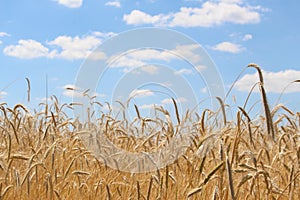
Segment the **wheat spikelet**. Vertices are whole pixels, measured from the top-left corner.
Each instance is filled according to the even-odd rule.
[[[260,84],[259,84],[261,92],[262,100],[264,107],[265,111],[265,115],[267,124],[267,129],[268,133],[272,136],[273,140],[275,140],[275,134],[273,124],[273,122],[269,106],[267,99],[266,93],[264,87],[264,82],[262,72],[260,68],[260,67],[255,64],[249,64],[248,67],[252,67],[256,69],[258,72],[259,76]]]

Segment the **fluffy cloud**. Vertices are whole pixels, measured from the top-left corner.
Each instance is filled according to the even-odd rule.
[[[67,84],[65,85],[61,88],[65,91],[63,91],[63,95],[67,97],[83,97],[83,93],[80,88],[79,88],[76,86],[72,84]]]
[[[137,107],[140,109],[153,109],[158,106],[160,105],[152,104],[144,104],[140,106]]]
[[[41,57],[53,57],[55,52],[49,52],[49,49],[38,42],[34,40],[19,40],[18,43],[18,45],[10,45],[4,48],[3,53],[10,56],[26,59],[29,59]]]
[[[201,58],[199,54],[194,52],[199,49],[199,46],[195,44],[191,44],[193,45],[179,45],[173,50],[171,50],[171,53],[173,53],[178,56],[183,57],[188,60],[192,62],[197,62],[201,60]]]
[[[4,91],[0,91],[0,99],[5,98],[8,94],[8,93]]]
[[[0,32],[0,37],[10,36],[8,33],[4,32]]]
[[[235,3],[239,4],[242,3],[242,0],[219,0],[220,2],[227,3]]]
[[[111,56],[108,60],[107,62],[110,66],[114,68],[118,67],[123,68],[130,68],[139,67],[147,64],[146,61],[154,61],[152,60],[161,61],[166,61],[168,62],[174,59],[182,59],[184,58],[188,60],[193,62],[197,62],[201,60],[199,54],[195,52],[199,47],[198,45],[178,45],[178,46],[171,50],[170,51],[166,50],[160,51],[162,50],[150,49],[141,49],[134,51],[128,52],[127,54],[115,55]],[[152,70],[154,69],[152,66]],[[146,70],[141,69],[144,71]]]
[[[200,92],[206,94],[208,91],[207,87],[204,87],[200,89]]]
[[[156,25],[160,25],[162,26],[168,23],[168,22],[171,17],[171,15],[166,15],[162,14],[156,15],[153,16],[139,10],[132,10],[130,14],[126,15],[126,14],[123,16],[123,20],[128,24],[136,25],[151,24]]]
[[[289,69],[291,70],[287,70],[275,72],[271,72],[263,71],[264,83],[265,88],[267,92],[277,93],[281,93],[286,86],[290,83],[296,80],[299,80],[300,76],[300,71]],[[244,91],[249,92],[252,87],[259,81],[257,72],[253,74],[247,74],[237,81],[235,85],[236,89],[240,91]],[[286,93],[299,92],[300,92],[300,88],[298,83],[294,83],[289,86],[285,91]],[[256,88],[255,92],[259,92],[258,88],[257,90]]]
[[[83,94],[82,93],[75,90],[65,90],[64,92],[63,90],[63,95],[67,97],[83,97]]]
[[[83,0],[55,0],[60,4],[70,8],[78,8],[82,6],[82,4]]]
[[[83,37],[81,38],[77,36],[72,38],[73,37],[67,36],[60,36],[55,39],[55,40],[48,42],[49,45],[54,45],[60,48],[62,50],[56,54],[56,57],[64,58],[65,59],[83,59],[85,58],[92,53],[92,50],[99,45],[100,45],[101,41],[100,39],[94,36],[89,36]]]
[[[113,32],[103,32],[95,31],[91,33],[91,35],[102,38],[107,38],[112,37],[118,34],[115,33]]]
[[[146,63],[138,59],[133,58],[129,56],[125,56],[117,57],[119,56],[114,56],[110,58],[109,57],[108,64],[109,62],[109,67],[116,68],[134,68],[140,66],[147,64]]]
[[[170,98],[166,98],[168,99],[163,99],[161,102],[161,103],[166,105],[167,104],[173,104],[173,100]],[[183,97],[179,97],[179,98],[174,100],[178,103],[180,103],[187,102],[188,100],[187,99]]]
[[[244,35],[244,36],[242,40],[245,41],[251,40],[253,37],[251,34],[248,34]]]
[[[106,2],[105,5],[107,6],[111,6],[119,8],[121,7],[121,3],[118,1],[108,1],[110,2]]]
[[[154,59],[161,58],[160,53],[160,51],[151,49],[140,49],[140,50],[132,52],[128,52],[127,54],[123,55],[114,55],[109,58],[107,62],[111,68],[133,68],[142,66],[148,64],[144,61]]]
[[[88,55],[90,59],[105,59],[106,57],[105,52],[92,52],[96,47],[101,44],[103,38],[111,37],[114,33],[109,32],[109,33],[94,32],[90,34],[82,37],[78,36],[73,37],[69,36],[59,36],[53,40],[46,42],[43,44],[37,41],[31,39],[27,40],[19,40],[17,45],[10,45],[4,48],[3,52],[7,55],[24,59],[29,59],[42,57],[53,58],[59,58],[72,60],[77,59],[84,59],[88,57]]]
[[[241,24],[257,23],[260,22],[260,11],[262,11],[262,8],[245,5],[241,1],[237,0],[222,0],[220,1],[208,1],[204,2],[200,8],[194,7],[184,7],[180,8],[180,11],[174,13],[164,14],[151,15],[139,10],[134,10],[129,14],[124,14],[123,19],[128,25],[134,25],[151,24],[157,26],[180,27],[209,27],[226,23]]]
[[[133,90],[130,94],[129,97],[132,97],[139,98],[153,96],[154,94],[154,92],[150,90],[146,89],[135,89],[137,90]]]
[[[174,72],[174,74],[179,75],[183,75],[184,74],[188,75],[193,73],[194,72],[190,69],[184,68],[179,70],[178,70]]]
[[[150,75],[154,75],[158,73],[159,69],[159,67],[149,64],[151,65],[140,66],[142,67],[135,68],[135,70],[131,70],[127,68],[126,67],[123,71],[126,73],[130,72],[131,73],[138,75],[139,75],[143,72]]]
[[[195,66],[195,69],[199,72],[200,72],[206,69],[207,67],[204,65],[197,65],[199,66]]]
[[[144,60],[153,60],[153,59],[157,60],[161,60],[168,61],[174,58],[175,56],[166,51],[162,51],[154,49],[139,49],[139,50],[131,52],[130,55],[130,57],[137,59]]]
[[[159,69],[159,68],[154,65],[145,65],[147,66],[143,66],[142,65],[141,70],[149,74],[153,74],[152,75],[157,73]]]
[[[212,47],[213,51],[214,50],[225,52],[234,53],[239,53],[245,49],[241,46],[241,45],[229,42],[224,42],[220,43]]]

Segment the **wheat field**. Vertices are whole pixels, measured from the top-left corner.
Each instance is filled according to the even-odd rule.
[[[300,112],[293,112],[287,107],[281,104],[271,108],[268,104],[260,69],[254,65],[260,75],[261,104],[264,112],[258,119],[251,119],[244,107],[238,107],[234,120],[226,120],[225,104],[219,97],[220,111],[216,113],[206,109],[201,113],[196,114],[188,113],[182,117],[177,113],[173,115],[160,107],[158,111],[169,117],[173,117],[177,119],[176,123],[161,118],[147,119],[140,116],[136,106],[137,117],[134,122],[114,119],[109,112],[98,117],[94,118],[83,124],[67,115],[65,111],[71,109],[77,105],[61,104],[54,95],[50,104],[41,103],[39,111],[29,111],[22,103],[10,108],[4,102],[0,106],[0,199],[148,199],[288,199],[300,199]],[[80,136],[81,132],[92,127],[99,127],[111,141],[120,147],[129,151],[154,151],[163,145],[168,144],[176,132],[183,127],[190,131],[191,143],[186,152],[173,163],[163,168],[148,173],[130,173],[110,168],[87,148]],[[147,132],[151,134],[136,138],[131,135]],[[206,144],[211,144],[210,148],[203,149]]]

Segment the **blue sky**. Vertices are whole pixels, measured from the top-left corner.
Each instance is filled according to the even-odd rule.
[[[13,0],[8,1],[2,0],[0,4],[0,66],[1,70],[0,89],[0,102],[6,102],[11,106],[17,103],[22,103],[33,108],[45,99],[45,92],[46,75],[48,79],[48,94],[55,95],[63,102],[72,102],[71,95],[79,95],[81,91],[65,89],[72,87],[76,89],[74,83],[78,72],[84,61],[94,49],[110,38],[122,32],[137,28],[150,27],[168,28],[184,34],[198,42],[205,50],[217,66],[227,91],[237,77],[249,63],[256,63],[264,69],[265,84],[271,103],[275,103],[283,89],[291,82],[300,78],[300,61],[299,57],[300,35],[300,20],[298,13],[300,2],[296,0],[283,1],[275,0],[189,0],[175,1],[167,0],[163,1],[153,0],[131,1],[118,0],[106,1],[95,0],[91,1],[79,0],[25,0],[21,1]],[[247,69],[241,76],[228,98],[227,103],[235,106],[234,98],[239,106],[244,103],[250,88],[258,81],[255,69]],[[135,103],[145,109],[154,104],[167,106],[170,102],[170,95],[160,95],[153,92],[161,89],[146,87],[137,87],[131,94],[136,94]],[[193,78],[194,72],[185,64],[179,61],[167,63],[164,56],[159,64],[174,66],[175,73],[188,80],[193,80],[190,84],[194,90],[199,92],[199,99],[204,99],[209,96],[205,84],[199,79]],[[136,67],[145,63],[136,63],[126,57],[118,61],[124,64],[107,72],[105,82],[108,86],[109,81],[117,80]],[[279,102],[285,104],[295,111],[299,111],[300,101],[300,83],[294,83],[288,87]],[[110,88],[102,85],[95,93],[101,102],[112,100]],[[27,102],[27,89],[26,76],[31,80],[31,102]],[[153,73],[157,67],[149,66],[140,69],[149,74]],[[175,98],[180,102],[189,104],[188,98],[183,95]],[[258,100],[258,90],[256,90],[248,109]],[[158,57],[157,52],[142,51],[137,56],[146,56],[150,53]],[[138,61],[137,57],[128,55]]]

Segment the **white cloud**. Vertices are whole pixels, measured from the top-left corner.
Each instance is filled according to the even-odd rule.
[[[105,53],[100,51],[96,52],[94,50],[97,46],[101,44],[103,38],[110,37],[115,34],[111,32],[107,33],[96,32],[92,32],[91,34],[80,37],[81,36],[73,36],[75,37],[67,36],[59,36],[52,41],[48,41],[43,44],[37,41],[31,39],[27,40],[19,40],[18,45],[10,45],[4,48],[3,52],[7,55],[20,58],[27,59],[37,58],[41,57],[54,58],[59,58],[72,60],[77,59],[83,59],[87,58],[92,59],[105,59],[106,57]]]
[[[161,103],[166,105],[167,104],[173,104],[173,102],[172,98],[166,98],[168,99],[163,99],[161,102]],[[175,99],[176,103],[181,103],[189,101],[187,99],[183,97],[179,97],[178,99]]]
[[[260,15],[259,11],[263,11],[262,7],[254,7],[242,4],[242,1],[236,0],[223,0],[219,1],[207,1],[203,3],[200,8],[196,7],[181,7],[179,11],[174,13],[164,14],[151,15],[139,10],[134,10],[129,14],[124,14],[123,19],[127,24],[134,25],[151,24],[156,26],[183,27],[209,27],[226,23],[241,24],[245,24],[256,23],[260,22]]]
[[[169,88],[173,86],[173,85],[170,81],[166,81],[166,82],[161,83],[162,86],[167,87]]]
[[[95,94],[94,92],[92,96],[94,96],[102,98],[107,97],[107,95],[102,93],[99,93],[95,92]]]
[[[199,48],[199,45],[191,44],[187,44],[189,45],[179,45],[169,51],[168,50],[160,51],[162,50],[150,49],[140,49],[136,51],[130,53],[130,56],[133,58],[142,60],[146,61],[147,60],[158,60],[169,61],[173,59],[178,59],[182,57],[183,57],[191,61],[195,61],[196,62],[200,60],[200,59],[199,55],[193,52]]]
[[[63,94],[64,96],[69,97],[83,97],[83,93],[82,89],[81,89],[75,85],[73,84],[67,84],[63,86],[62,85],[62,89],[64,89]]]
[[[113,32],[104,33],[100,32],[93,32],[88,35],[82,36],[59,36],[52,41],[48,41],[43,44],[37,41],[31,39],[27,40],[19,40],[18,45],[10,45],[4,48],[3,52],[7,55],[16,57],[29,59],[42,57],[53,58],[59,58],[72,60],[77,59],[84,59],[88,57],[92,59],[106,59],[106,56],[104,52],[92,52],[101,43],[103,39],[115,35]],[[199,46],[197,45],[180,45],[169,51],[165,50],[149,49],[141,49],[129,52],[123,55],[114,55],[109,58],[107,62],[111,64],[111,67],[125,67],[129,68],[142,66],[148,64],[144,61],[155,60],[159,60],[168,62],[173,59],[180,59],[185,58],[190,61],[197,62],[202,58],[195,52]],[[145,70],[150,70],[152,69],[146,67]],[[154,70],[153,66],[152,70]]]
[[[277,93],[281,93],[286,86],[290,83],[296,80],[300,80],[300,71],[294,70],[288,69],[290,70],[286,70],[277,72],[271,72],[263,71],[264,83],[265,88],[267,92]],[[252,87],[259,81],[257,72],[253,74],[247,74],[237,81],[235,85],[236,89],[240,91],[244,91],[249,92]],[[285,91],[287,93],[296,92],[300,92],[300,88],[298,83],[294,83],[289,86]],[[256,88],[255,92],[259,92],[258,88],[257,90]]]
[[[241,45],[229,42],[224,42],[220,43],[212,47],[213,51],[214,50],[225,52],[234,53],[239,53],[245,49],[241,46]]]
[[[200,92],[205,94],[205,93],[209,92],[208,91],[207,87],[203,87],[200,91]]]
[[[181,69],[174,72],[175,75],[181,75],[185,74],[188,75],[193,73],[194,72],[190,69],[184,68]]]
[[[130,14],[126,15],[126,13],[123,17],[123,19],[127,24],[138,25],[146,24],[163,25],[167,23],[167,22],[171,17],[172,16],[162,14],[156,15],[153,16],[139,10],[132,10]]]
[[[109,66],[114,68],[118,67],[133,68],[142,66],[147,64],[145,61],[153,59],[161,59],[165,60],[164,56],[160,55],[161,53],[160,51],[151,49],[141,49],[139,50],[126,53],[128,54],[120,55],[114,55],[109,58],[107,62],[108,63],[111,65]]]
[[[245,41],[251,40],[253,37],[251,34],[248,34],[244,35],[244,36],[242,40]]]
[[[109,67],[114,68],[132,68],[141,66],[146,64],[146,63],[138,59],[133,58],[129,56],[112,56],[112,57],[108,59],[107,63],[109,64]]]
[[[131,52],[130,52],[129,56],[136,59],[145,60],[154,60],[152,59],[159,60],[169,61],[175,57],[176,56],[167,51],[162,51],[154,49],[139,49],[139,50]]]
[[[220,2],[227,3],[235,3],[239,4],[242,3],[242,0],[219,0]]]
[[[97,37],[104,38],[108,38],[118,35],[116,33],[112,32],[103,32],[95,31],[90,35],[93,35]]]
[[[106,2],[105,5],[107,6],[111,6],[119,8],[121,7],[121,3],[118,1],[108,1],[110,2]]]
[[[90,96],[88,97],[92,97],[94,96],[102,98],[107,96],[108,95],[99,93],[95,92],[92,92],[88,90],[84,90],[81,88],[73,84],[67,84],[61,87],[62,90],[63,88],[63,95],[67,97],[84,97],[86,94]]]
[[[149,74],[153,75],[157,73],[159,69],[157,66],[153,65],[145,65],[147,66],[143,66],[142,65],[141,70]]]
[[[200,55],[197,53],[194,52],[198,49],[199,49],[199,45],[195,44],[191,44],[189,45],[179,45],[173,50],[171,50],[171,52],[178,56],[182,57],[192,62],[199,62],[201,59]]]
[[[207,67],[204,65],[197,65],[199,66],[195,66],[195,69],[199,72],[200,72],[206,69]]]
[[[54,52],[49,52],[49,49],[38,42],[34,40],[19,40],[18,43],[18,45],[10,45],[4,48],[3,52],[7,55],[20,58],[28,59],[42,57],[50,57],[52,56]]]
[[[0,91],[0,99],[5,98],[8,94],[8,93],[4,91]]]
[[[5,32],[0,32],[0,37],[10,36],[11,35]]]
[[[0,44],[1,46],[2,42],[0,39]]]
[[[114,55],[109,58],[107,62],[108,63],[110,67],[115,68],[120,67],[125,68],[129,68],[139,67],[147,64],[146,61],[155,60],[164,61],[168,62],[175,59],[182,59],[184,58],[188,60],[193,62],[197,62],[201,60],[201,58],[198,53],[194,52],[199,48],[199,45],[195,45],[193,44],[191,45],[179,45],[173,49],[169,51],[168,50],[146,49],[139,49],[134,51],[128,52],[125,54],[118,55]],[[152,69],[154,69],[153,66]]]
[[[137,107],[140,109],[153,109],[159,105],[153,104],[144,104],[140,106]]]
[[[81,92],[79,92],[75,90],[65,90],[63,93],[64,96],[69,97],[83,97],[83,93]]]
[[[130,94],[129,97],[132,97],[139,98],[153,96],[154,94],[154,92],[150,90],[146,89],[135,89],[137,90],[133,90]]]
[[[83,0],[56,0],[56,2],[58,2],[60,4],[70,8],[78,8],[82,6],[82,4]]]
[[[94,37],[96,36],[89,36],[83,37],[81,38],[77,36],[72,38],[73,37],[67,36],[60,36],[58,37],[52,41],[48,42],[49,45],[55,45],[62,49],[55,57],[59,57],[67,59],[83,59],[85,58],[93,52],[91,51],[101,43],[101,39]]]
[[[85,54],[89,57],[85,57],[88,59],[95,60],[103,60],[107,58],[106,54],[105,53],[105,52],[95,50],[93,51],[85,51],[87,52],[83,54]],[[70,58],[73,59],[75,58]],[[84,56],[83,58],[85,58]]]

